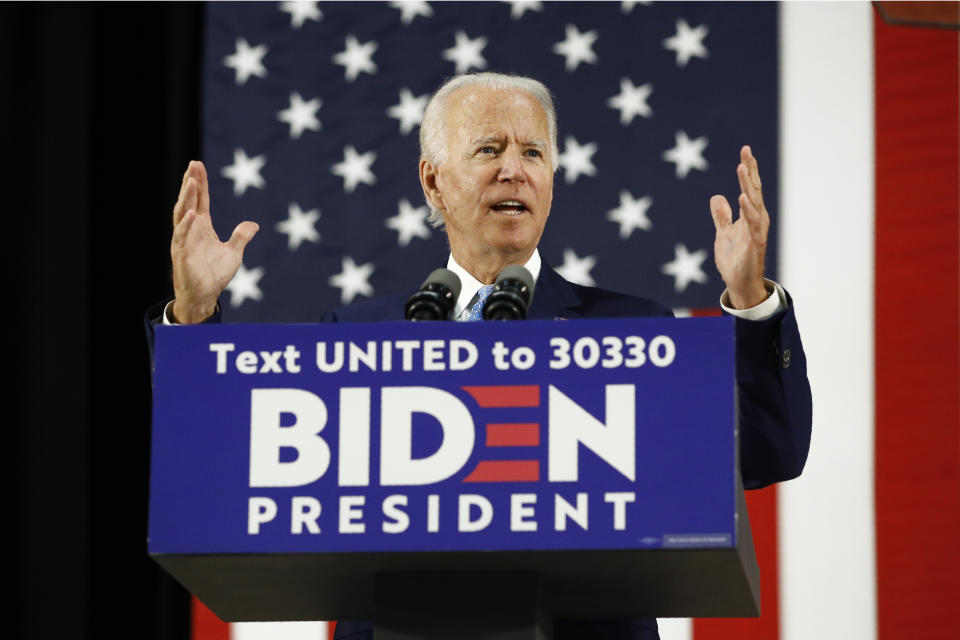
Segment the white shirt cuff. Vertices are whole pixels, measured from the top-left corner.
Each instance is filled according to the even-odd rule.
[[[173,305],[176,300],[171,300],[164,308],[162,316],[162,324],[168,326],[181,326],[181,324],[175,320],[173,313]],[[215,306],[214,313],[216,313],[219,309],[219,301]]]
[[[178,325],[180,324],[173,319],[172,310],[173,300],[171,300],[164,308],[162,316],[162,324],[167,326],[174,325]]]
[[[764,283],[769,294],[766,300],[749,309],[735,309],[730,306],[729,292],[725,289],[720,298],[721,307],[726,312],[741,319],[759,321],[766,320],[779,312],[788,308],[785,291],[778,283],[765,278]]]

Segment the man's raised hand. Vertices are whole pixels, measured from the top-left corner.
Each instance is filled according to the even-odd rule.
[[[735,223],[732,219],[732,210],[726,198],[721,195],[714,195],[710,201],[711,213],[716,227],[715,252],[716,265],[727,287],[732,307],[738,309],[747,309],[761,303],[768,297],[763,278],[765,253],[770,219],[763,202],[758,165],[749,146],[742,146],[740,153],[741,163],[736,167],[741,193],[738,199],[740,214]]]
[[[182,324],[200,323],[214,313],[217,299],[241,265],[244,248],[260,228],[255,222],[243,221],[234,230],[228,242],[222,243],[214,230],[210,214],[209,184],[203,162],[191,161],[184,175],[178,199],[173,210],[173,233],[171,243],[171,253],[175,299],[172,312],[176,321]]]

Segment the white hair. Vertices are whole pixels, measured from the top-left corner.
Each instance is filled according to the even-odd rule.
[[[559,162],[559,153],[557,141],[557,118],[554,99],[548,88],[542,83],[529,77],[488,72],[456,75],[443,83],[433,95],[425,109],[419,133],[421,159],[426,160],[438,168],[447,158],[446,110],[448,98],[461,87],[474,86],[495,90],[521,90],[530,93],[544,109],[547,119],[553,169],[556,172]],[[444,222],[441,211],[433,207],[428,200],[427,204],[430,210],[430,214],[427,220],[431,225],[438,228],[443,226]]]

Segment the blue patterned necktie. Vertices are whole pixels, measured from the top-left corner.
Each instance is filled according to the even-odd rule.
[[[474,297],[474,303],[470,310],[469,314],[464,321],[479,321],[483,320],[483,315],[482,310],[487,298],[494,289],[494,285],[483,285]]]

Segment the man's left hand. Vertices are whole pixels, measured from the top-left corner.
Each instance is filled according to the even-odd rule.
[[[741,193],[738,199],[740,214],[737,220],[733,223],[731,206],[723,195],[714,195],[710,201],[711,213],[716,227],[715,252],[715,262],[728,291],[732,308],[747,309],[758,305],[768,297],[763,278],[765,253],[770,219],[763,202],[760,177],[757,163],[749,146],[743,146],[740,152],[741,161],[737,168],[737,172]]]

